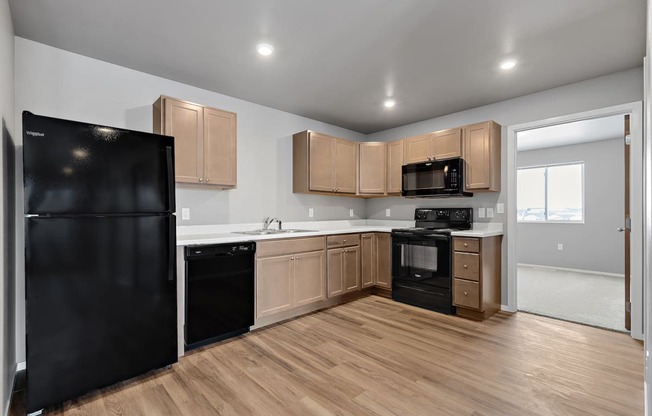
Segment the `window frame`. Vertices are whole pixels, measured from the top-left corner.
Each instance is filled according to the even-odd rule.
[[[545,169],[544,198],[544,212],[546,219],[540,221],[532,220],[522,220],[518,218],[518,194],[517,197],[517,215],[516,217],[517,223],[536,224],[585,224],[586,219],[585,190],[585,161],[574,161],[572,162],[566,162],[532,165],[517,167],[517,189],[518,187],[518,172],[521,170],[543,168]],[[582,220],[548,220],[548,198],[549,194],[548,187],[548,168],[552,167],[567,166],[571,166],[573,165],[581,165],[582,211]]]

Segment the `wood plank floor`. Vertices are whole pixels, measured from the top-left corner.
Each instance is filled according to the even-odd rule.
[[[623,334],[522,313],[512,315],[501,313],[482,323],[434,313],[373,295],[356,301],[245,335],[192,353],[168,370],[160,370],[146,376],[93,393],[45,412],[56,415],[386,415],[643,415],[643,345]],[[11,413],[24,412],[18,399]]]

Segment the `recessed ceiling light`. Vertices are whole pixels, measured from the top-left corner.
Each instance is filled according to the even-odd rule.
[[[500,64],[500,68],[503,70],[507,70],[511,69],[515,67],[517,63],[515,60],[509,60],[505,61]]]
[[[385,100],[383,104],[386,108],[390,108],[394,107],[396,103],[394,99],[389,98]]]
[[[274,50],[273,46],[269,44],[261,43],[262,44],[258,44],[256,48],[258,53],[263,56],[268,56],[272,54]]]

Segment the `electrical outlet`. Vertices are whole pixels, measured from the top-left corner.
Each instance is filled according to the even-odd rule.
[[[390,217],[391,215],[391,211],[390,209],[386,209],[385,211],[386,217]]]
[[[563,245],[562,243],[558,243],[557,246],[557,250],[559,251],[563,251]]]
[[[190,218],[190,209],[188,208],[182,208],[182,220],[189,220]]]
[[[479,208],[478,211],[478,218],[485,218],[485,208]]]
[[[487,218],[493,218],[494,216],[494,208],[488,207],[490,208],[486,208],[486,214]]]
[[[314,217],[314,210],[313,208],[309,208],[308,211],[308,215],[310,218]]]
[[[504,203],[497,203],[496,208],[496,213],[499,214],[504,214]]]
[[[349,213],[350,217],[354,217],[354,209],[350,209]]]

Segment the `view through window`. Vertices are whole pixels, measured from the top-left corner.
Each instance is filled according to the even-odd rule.
[[[519,168],[517,175],[517,217],[519,222],[584,222],[584,163],[578,162],[577,163]]]

